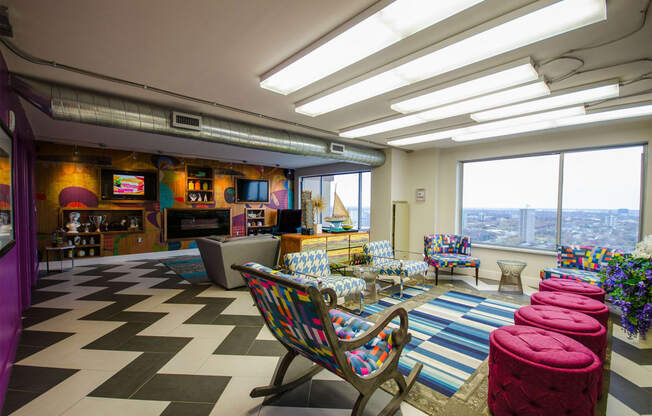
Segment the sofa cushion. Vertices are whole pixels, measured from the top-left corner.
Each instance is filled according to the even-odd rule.
[[[330,275],[330,268],[326,250],[311,250],[309,251],[305,251],[289,253],[284,256],[284,262],[287,269],[293,273],[303,273],[313,276],[324,277]]]
[[[411,277],[418,274],[426,274],[428,270],[428,265],[425,261],[411,260],[392,260],[381,263],[380,265],[377,264],[380,275]]]
[[[541,270],[541,279],[548,279],[553,278],[574,280],[594,285],[601,287],[601,283],[600,278],[597,272],[583,270],[571,268],[557,267],[551,267],[549,268],[545,268]]]
[[[449,253],[442,253],[440,254],[434,254],[428,255],[426,259],[427,263],[435,267],[441,268],[448,267],[480,267],[480,259],[476,257],[469,256],[461,254]]]

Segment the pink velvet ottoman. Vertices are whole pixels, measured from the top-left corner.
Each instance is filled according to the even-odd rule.
[[[606,347],[607,343],[606,330],[597,320],[583,313],[553,306],[547,305],[533,305],[522,307],[514,313],[514,323],[517,325],[523,325],[535,327],[559,333],[574,339],[584,345],[596,354],[603,365],[606,357]],[[603,375],[601,370],[600,381],[598,385],[598,397],[602,394]]]
[[[595,285],[577,281],[566,279],[551,278],[540,281],[539,286],[539,291],[553,291],[577,294],[591,298],[604,303],[606,292],[601,288]]]
[[[552,416],[565,415],[594,415],[597,400],[598,386],[602,370],[600,360],[590,349],[573,339],[561,334],[534,327],[515,325],[499,328],[490,334],[489,376],[488,383],[488,406],[494,416],[513,415],[548,415]]]
[[[533,294],[530,299],[532,305],[550,305],[581,312],[594,318],[606,329],[609,315],[609,308],[603,303],[585,296],[575,294],[560,292],[538,292]]]

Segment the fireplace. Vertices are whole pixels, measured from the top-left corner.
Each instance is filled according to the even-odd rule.
[[[165,240],[190,239],[214,235],[231,235],[231,209],[186,209],[166,208],[164,214],[164,220]]]

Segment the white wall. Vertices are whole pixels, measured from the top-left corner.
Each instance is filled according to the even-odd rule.
[[[507,139],[439,149],[435,148],[405,153],[394,149],[388,151],[387,164],[372,171],[372,240],[389,238],[391,223],[391,200],[406,199],[410,205],[410,251],[423,252],[423,235],[431,233],[456,233],[457,201],[457,169],[459,161],[552,151],[625,144],[652,143],[652,119],[643,121],[619,122],[582,128],[571,128],[529,135],[514,139]],[[556,257],[551,255],[475,247],[472,254],[481,258],[480,276],[498,280],[500,273],[495,260],[503,258],[527,261],[528,267],[523,271],[524,283],[537,285],[540,268],[555,265]],[[647,178],[647,188],[644,195],[645,208],[642,219],[644,235],[652,233],[652,169],[648,159]],[[419,188],[426,188],[426,202],[415,202],[415,191]]]

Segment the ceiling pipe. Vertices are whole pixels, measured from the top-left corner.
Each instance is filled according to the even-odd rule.
[[[319,157],[373,166],[382,166],[386,160],[384,152],[374,149],[352,146],[346,143],[344,153],[331,153],[330,142],[317,137],[230,120],[205,115],[201,115],[201,129],[194,130],[172,127],[171,122],[172,112],[177,110],[127,98],[33,79],[11,73],[10,85],[18,94],[53,119],[173,136],[269,151]]]

